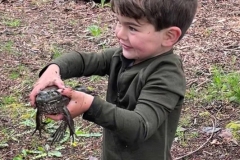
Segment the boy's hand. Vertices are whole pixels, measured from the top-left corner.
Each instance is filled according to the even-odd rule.
[[[66,96],[70,98],[71,99],[67,107],[72,117],[73,118],[74,118],[82,114],[87,111],[90,107],[93,101],[94,97],[91,95],[87,94],[83,92],[76,91],[70,88],[63,88],[65,89],[60,89],[58,90],[61,94]],[[59,115],[47,115],[45,116],[54,120],[59,120],[63,119],[63,115],[61,114],[57,114]]]
[[[64,88],[64,84],[60,77],[60,70],[58,66],[54,64],[51,64],[41,76],[35,84],[34,87],[29,96],[31,105],[34,106],[35,106],[35,99],[37,94],[42,90],[48,86],[52,86],[54,85],[58,87],[59,88]]]

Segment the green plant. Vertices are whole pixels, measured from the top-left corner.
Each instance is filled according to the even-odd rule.
[[[179,125],[181,126],[188,127],[191,123],[191,116],[189,115],[184,115],[186,116],[182,116],[179,121]]]
[[[60,151],[58,151],[62,149],[65,147],[56,147],[56,148],[52,150],[48,149],[50,148],[49,145],[45,145],[44,147],[37,147],[35,150],[23,149],[20,154],[16,155],[13,159],[14,160],[21,160],[26,158],[30,158],[30,156],[32,160],[45,158],[56,157],[60,157],[58,158],[62,157],[62,155]]]
[[[16,79],[20,77],[20,73],[17,71],[12,71],[10,74],[10,79]]]
[[[199,135],[199,133],[195,131],[193,132],[191,132],[188,134],[190,138],[197,138]]]
[[[8,41],[6,42],[2,45],[1,46],[0,50],[2,50],[4,52],[11,53],[13,50],[13,44],[15,44],[11,41]]]
[[[78,85],[79,84],[79,80],[75,79],[68,79],[64,81],[65,85],[67,86],[74,87]]]
[[[9,20],[5,20],[3,23],[8,26],[13,27],[19,27],[21,23],[22,22],[18,19],[7,19]]]
[[[51,50],[52,54],[52,58],[55,59],[63,54],[63,51],[55,46],[52,46],[50,50]]]
[[[90,77],[90,81],[92,82],[96,82],[101,80],[101,76],[94,75]]]
[[[176,135],[177,139],[180,143],[182,145],[186,145],[185,138],[185,133],[186,129],[180,126],[178,126],[176,131]]]
[[[26,119],[23,121],[19,123],[25,126],[31,127],[35,127],[35,121],[34,121],[31,119]]]
[[[185,98],[188,100],[192,100],[190,101],[195,100],[200,99],[198,98],[202,96],[201,93],[196,92],[196,88],[197,87],[193,86],[192,87],[187,89],[186,91]]]
[[[239,136],[240,128],[240,121],[235,121],[237,122],[231,122],[226,125],[226,128],[230,129],[233,135],[233,136],[235,139],[240,141],[240,134]]]
[[[10,79],[15,79],[19,78],[19,77],[24,75],[25,73],[29,71],[29,67],[28,69],[25,65],[20,64],[22,65],[20,65],[16,67],[12,70],[10,72]],[[23,84],[27,82],[25,81],[23,81]]]
[[[105,2],[107,1],[105,0],[101,0],[101,6],[102,8],[106,6],[109,6],[110,8],[110,4]]]
[[[9,142],[7,141],[12,140],[18,142],[18,137],[17,139],[18,135],[17,135],[15,130],[11,130],[8,128],[3,128],[0,133],[1,133],[1,134],[4,138],[4,142]]]
[[[96,25],[92,25],[87,28],[87,29],[93,37],[97,37],[101,35],[102,31],[102,29],[98,26]]]
[[[240,90],[239,86],[240,82],[240,73],[238,72],[225,73],[222,69],[218,68],[215,67],[213,70],[212,83],[208,85],[208,93],[206,94],[211,95],[212,100],[213,99],[222,100],[233,101],[239,103],[240,103]]]
[[[10,96],[4,96],[6,97],[2,97],[2,100],[3,104],[8,105],[16,102],[16,100],[17,102],[16,97]]]

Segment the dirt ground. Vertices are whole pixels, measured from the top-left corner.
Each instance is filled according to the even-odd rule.
[[[59,54],[74,50],[93,52],[99,52],[108,47],[118,46],[118,42],[114,36],[114,29],[115,19],[109,7],[95,4],[91,2],[55,0],[0,0],[0,98],[0,160],[41,159],[57,159],[57,154],[61,153],[60,159],[87,159],[94,160],[99,159],[101,150],[101,135],[102,129],[98,126],[78,118],[75,121],[79,132],[92,133],[77,137],[75,145],[70,145],[69,141],[55,146],[47,146],[49,133],[44,133],[43,137],[39,139],[38,134],[31,135],[35,127],[34,120],[34,111],[29,105],[28,96],[41,68]],[[199,9],[192,25],[183,39],[175,46],[175,53],[182,57],[187,78],[188,93],[194,84],[196,94],[200,94],[202,90],[210,80],[212,66],[221,66],[227,71],[239,71],[240,67],[240,0],[199,0]],[[183,131],[178,134],[172,148],[172,154],[175,159],[202,160],[222,159],[227,160],[240,160],[240,150],[239,141],[233,139],[225,129],[226,124],[235,121],[240,121],[240,108],[239,104],[216,100],[209,103],[202,103],[194,97],[187,97],[185,101],[181,119]],[[73,83],[68,81],[70,85],[77,82],[93,88],[103,99],[108,78],[91,77],[75,78]],[[92,36],[87,28],[94,25],[102,30],[99,36]],[[220,130],[207,133],[202,131],[204,127],[215,127]],[[211,113],[201,117],[199,113]]]

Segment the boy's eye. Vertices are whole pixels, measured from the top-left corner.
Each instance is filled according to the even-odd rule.
[[[129,29],[132,31],[138,31],[133,27],[129,26]]]

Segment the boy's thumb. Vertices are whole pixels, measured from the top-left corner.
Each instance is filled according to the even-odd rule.
[[[63,95],[64,95],[70,98],[72,97],[72,92],[74,91],[70,88],[65,88],[61,89],[56,90]]]
[[[65,86],[63,82],[61,81],[57,81],[55,82],[57,87],[61,89],[65,88]]]

